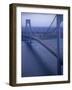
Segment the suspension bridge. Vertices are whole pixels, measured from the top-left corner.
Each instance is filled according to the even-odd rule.
[[[46,52],[50,53],[50,54],[58,60],[56,60],[57,66],[56,65],[57,70],[56,68],[56,73],[50,71],[50,73],[46,72],[47,74],[52,75],[56,74],[57,75],[61,75],[62,73],[63,59],[60,54],[60,38],[63,38],[63,36],[60,30],[61,30],[61,27],[60,26],[63,21],[63,19],[62,15],[55,15],[55,16],[52,21],[49,27],[48,26],[48,30],[47,28],[45,32],[40,32],[42,33],[38,32],[40,33],[36,32],[38,33],[34,32],[33,31],[31,25],[31,23],[29,19],[26,20],[26,26],[24,32],[22,30],[22,41],[24,41],[28,47],[30,47],[33,52],[33,50],[32,46],[33,42],[36,42],[40,44],[40,47],[41,45],[44,49],[45,47]],[[48,39],[52,38],[50,39],[55,38],[56,39],[57,47],[57,51],[54,51],[53,48],[47,47],[49,46],[45,44],[43,40]],[[43,65],[41,66],[46,69],[43,70],[47,71],[45,70],[49,71],[47,69],[52,67],[43,67],[44,66],[48,65],[45,63],[45,65],[43,61],[41,61],[39,62]],[[52,24],[53,24],[55,20],[55,18],[57,22],[55,23],[57,23],[56,28],[52,28]],[[34,54],[37,56],[38,57],[38,54]],[[21,63],[24,65],[23,63],[24,61]],[[22,67],[22,69],[24,68],[26,67]],[[40,59],[40,58],[37,59],[41,60]],[[29,75],[30,77],[30,74]]]

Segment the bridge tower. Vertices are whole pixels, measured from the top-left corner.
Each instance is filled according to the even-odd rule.
[[[26,34],[27,36],[31,36],[32,35],[31,24],[31,20],[30,19],[26,19],[26,27],[25,25],[26,29]],[[31,38],[30,38],[26,40],[26,42],[31,43],[32,42]]]
[[[58,66],[58,75],[61,75],[61,66],[60,61],[61,63],[60,58],[60,25],[63,20],[63,16],[59,15],[57,15],[57,50],[58,58],[57,62]]]
[[[26,19],[26,27],[31,27],[31,23],[30,19]]]

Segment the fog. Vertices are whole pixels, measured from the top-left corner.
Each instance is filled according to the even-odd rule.
[[[21,24],[23,28],[26,24],[26,19],[30,19],[31,21],[31,26],[36,27],[36,26],[39,27],[49,27],[54,18],[55,18],[54,23],[53,21],[52,27],[55,27],[56,25],[56,21],[57,21],[55,17],[57,15],[55,14],[47,14],[33,13],[26,13],[22,12],[21,15]]]

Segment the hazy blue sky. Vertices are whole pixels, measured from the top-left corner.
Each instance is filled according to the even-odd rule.
[[[55,15],[51,14],[47,14],[33,13],[28,13],[22,12],[21,15],[21,20],[22,26],[23,28],[26,24],[26,19],[30,19],[31,21],[31,26],[36,26],[41,27],[39,26],[43,27],[41,26],[45,27],[49,27],[51,23],[56,15],[54,14]],[[56,25],[56,18],[52,26],[55,27]]]

